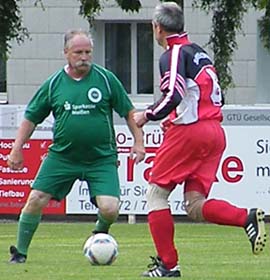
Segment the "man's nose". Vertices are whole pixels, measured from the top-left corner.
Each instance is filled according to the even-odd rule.
[[[89,58],[89,53],[85,52],[84,51],[81,55],[81,58],[85,60]]]

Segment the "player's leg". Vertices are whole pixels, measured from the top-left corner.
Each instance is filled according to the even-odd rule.
[[[101,196],[96,196],[96,203],[99,210],[96,224],[95,228],[93,232],[96,233],[108,233],[111,225],[116,221],[118,217],[119,205],[119,198],[117,197],[112,196],[100,195]]]
[[[206,201],[212,185],[216,180],[216,175],[221,158],[226,145],[226,141],[224,131],[218,122],[212,121],[208,122],[201,122],[192,126],[194,138],[194,154],[188,155],[188,159],[185,163],[186,166],[190,165],[190,175],[185,179],[184,192],[184,197],[188,216],[197,221],[205,220],[209,222],[220,224],[243,226],[247,217],[247,213],[246,209],[238,208],[225,201],[211,199]],[[207,134],[207,138],[203,137]]]
[[[178,264],[178,256],[177,251],[175,247],[174,240],[174,223],[173,219],[168,202],[168,198],[171,191],[167,189],[158,186],[154,184],[149,184],[146,195],[147,199],[148,207],[148,222],[151,234],[157,253],[158,257],[153,259],[153,268],[143,273],[142,276],[149,277],[180,277],[180,270]]]
[[[26,261],[28,248],[30,244],[34,234],[40,222],[42,209],[46,206],[51,198],[51,195],[37,190],[31,190],[26,203],[21,212],[18,224],[17,243],[16,247],[11,245],[10,250],[11,256],[10,263],[22,263]]]
[[[185,184],[185,191],[184,195],[186,211],[189,217],[196,221],[205,221],[221,225],[236,226],[244,228],[251,243],[253,254],[259,254],[263,250],[266,242],[266,234],[264,222],[264,212],[260,209],[251,209],[248,213],[248,209],[235,206],[225,200],[215,199],[206,199],[209,191],[204,192],[206,188],[202,183],[195,179],[191,180],[187,180]]]
[[[185,182],[184,191],[185,208],[188,216],[195,221],[200,222],[205,221],[222,225],[240,226],[244,227],[247,219],[247,209],[243,208],[239,208],[233,205],[226,201],[217,199],[205,199],[209,195],[204,193],[205,188],[199,180],[195,179],[190,179]]]
[[[174,223],[168,202],[168,198],[171,190],[173,190],[177,183],[182,181],[186,175],[186,168],[181,168],[185,160],[186,156],[182,156],[184,151],[189,151],[189,147],[185,147],[190,143],[185,139],[189,139],[189,134],[184,126],[173,126],[167,131],[163,142],[157,151],[153,163],[149,180],[149,184],[146,195],[148,208],[148,222],[151,234],[156,250],[158,257],[154,259],[154,264],[153,268],[143,273],[143,276],[148,277],[170,277],[180,277],[180,270],[178,264],[178,254],[174,242],[174,236],[175,230]]]
[[[20,263],[25,262],[30,244],[36,230],[40,222],[42,210],[48,203],[51,198],[53,198],[59,201],[65,197],[70,190],[76,178],[75,169],[74,164],[70,164],[54,158],[53,159],[48,156],[43,162],[33,184],[32,189],[25,205],[21,212],[18,224],[17,241],[17,245],[10,247],[11,258],[10,263]]]
[[[218,122],[208,121],[210,122],[202,122],[195,126],[196,130],[194,132],[198,141],[197,145],[196,157],[193,161],[193,166],[197,166],[192,171],[190,176],[185,180],[184,193],[187,214],[193,219],[199,221],[205,220],[205,221],[222,225],[236,226],[245,228],[252,246],[252,250],[255,255],[262,251],[266,240],[265,236],[264,215],[263,211],[260,209],[253,209],[248,212],[249,209],[237,207],[226,201],[218,199],[205,199],[207,198],[213,183],[216,181],[216,175],[221,158],[226,145],[226,140],[224,131]],[[207,138],[203,137],[207,134]]]
[[[96,206],[98,208],[98,212],[97,221],[93,233],[108,233],[111,226],[118,218],[119,208],[120,187],[118,173],[118,166],[116,156],[111,156],[113,157],[103,159],[99,162],[97,162],[91,166],[86,167],[87,171],[85,174],[85,180],[87,181],[91,200]]]
[[[264,219],[264,211],[258,208],[248,209],[235,206],[228,202],[223,200],[213,199],[209,199],[203,204],[202,213],[204,217],[207,221],[219,224],[243,227],[245,230],[251,243],[253,253],[258,254],[264,249],[266,241],[266,235]],[[217,125],[216,123],[212,123],[208,134],[212,135],[212,141],[208,142],[213,145],[211,151],[206,160],[204,158],[197,172],[197,178],[202,178],[202,180],[206,197],[208,196],[212,184],[216,181],[214,178],[217,171],[226,142],[224,131],[221,126]]]

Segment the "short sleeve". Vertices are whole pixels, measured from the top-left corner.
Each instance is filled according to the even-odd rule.
[[[25,118],[37,125],[41,123],[47,117],[48,117],[51,111],[51,107],[49,97],[49,87],[50,81],[48,80],[43,84],[42,84],[30,101],[27,106],[24,114]]]

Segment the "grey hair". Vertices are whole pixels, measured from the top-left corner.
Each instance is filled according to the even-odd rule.
[[[153,22],[160,25],[164,28],[165,31],[170,32],[174,32],[179,33],[183,32],[184,28],[184,17],[183,12],[181,7],[174,2],[164,2],[164,3],[157,5],[154,12],[153,18]]]
[[[92,35],[88,32],[82,29],[71,29],[66,32],[64,36],[64,48],[68,48],[70,47],[69,42],[75,37],[73,36],[80,35],[84,35],[88,38],[91,45],[93,48],[93,40]]]

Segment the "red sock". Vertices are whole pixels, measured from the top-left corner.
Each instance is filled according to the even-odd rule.
[[[202,210],[202,213],[206,221],[217,224],[244,227],[247,219],[247,209],[234,206],[227,202],[222,200],[210,199],[204,203]]]
[[[148,214],[148,221],[150,230],[157,252],[158,256],[160,257],[167,269],[170,269],[177,265],[178,260],[178,256],[174,244],[174,223],[173,218],[171,214],[170,209],[163,209],[161,210],[153,211]]]

